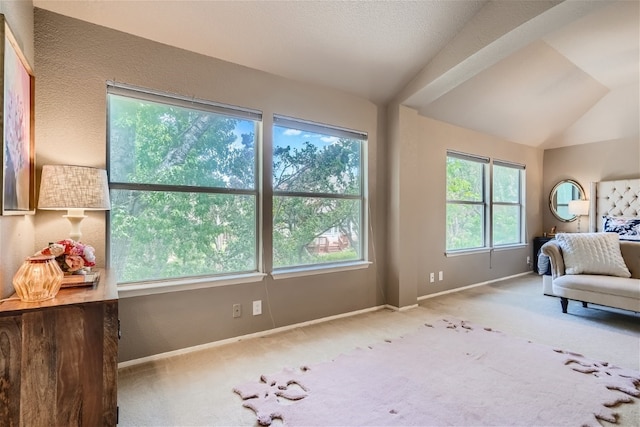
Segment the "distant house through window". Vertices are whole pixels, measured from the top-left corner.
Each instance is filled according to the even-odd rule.
[[[281,116],[274,116],[273,132],[273,267],[278,268],[347,261],[363,260],[364,193],[363,172],[365,134]]]
[[[320,267],[362,268],[365,255],[366,213],[364,170],[367,134],[360,132],[283,116],[274,116],[272,151],[262,151],[262,112],[117,84],[108,84],[107,91],[108,174],[112,206],[107,222],[109,267],[116,272],[119,284],[145,283],[214,276],[232,282],[241,276],[262,278],[267,268],[281,277]],[[271,181],[260,183],[262,171],[272,170]],[[263,212],[263,205],[273,206],[270,212]]]

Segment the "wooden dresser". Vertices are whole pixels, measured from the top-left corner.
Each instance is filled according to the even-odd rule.
[[[115,279],[107,270],[101,270],[100,279],[95,286],[62,289],[54,299],[37,303],[29,303],[13,300],[0,303],[0,426],[114,426],[117,422],[117,364],[119,328],[118,323],[118,300]]]

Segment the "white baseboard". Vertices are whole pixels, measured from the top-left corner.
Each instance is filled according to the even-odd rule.
[[[386,305],[382,305],[364,309],[340,314],[312,320],[262,331],[203,344],[172,351],[166,352],[118,363],[118,369],[129,367],[149,362],[156,361],[193,352],[212,348],[248,339],[268,336],[277,333],[334,320],[380,310],[391,307]]]
[[[532,272],[525,272],[514,275],[500,278],[488,281],[478,283],[466,286],[444,291],[439,292],[418,297],[418,301],[420,301],[438,296],[444,295],[461,291],[498,282],[518,277],[532,274]]]
[[[149,362],[158,361],[164,359],[224,345],[237,342],[248,339],[268,336],[273,334],[307,326],[375,311],[383,309],[388,309],[396,311],[406,311],[418,307],[418,304],[401,307],[397,307],[386,304],[365,309],[340,314],[275,328],[245,335],[230,338],[162,353],[122,362],[118,363],[118,369],[125,368]],[[528,272],[515,275],[458,288],[418,297],[418,301],[460,291],[501,281],[529,274]]]

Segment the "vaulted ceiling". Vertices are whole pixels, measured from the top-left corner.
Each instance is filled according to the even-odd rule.
[[[160,1],[95,0],[81,1],[34,0],[34,6],[188,50],[296,80],[336,88],[368,99],[380,105],[395,101],[416,109],[423,115],[519,143],[544,148],[639,137],[640,97],[640,1],[547,1],[543,0],[417,1]]]

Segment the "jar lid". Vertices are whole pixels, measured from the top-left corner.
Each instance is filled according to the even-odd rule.
[[[26,260],[33,263],[45,263],[55,258],[55,256],[51,255],[35,255],[37,256],[32,256],[27,258]]]

